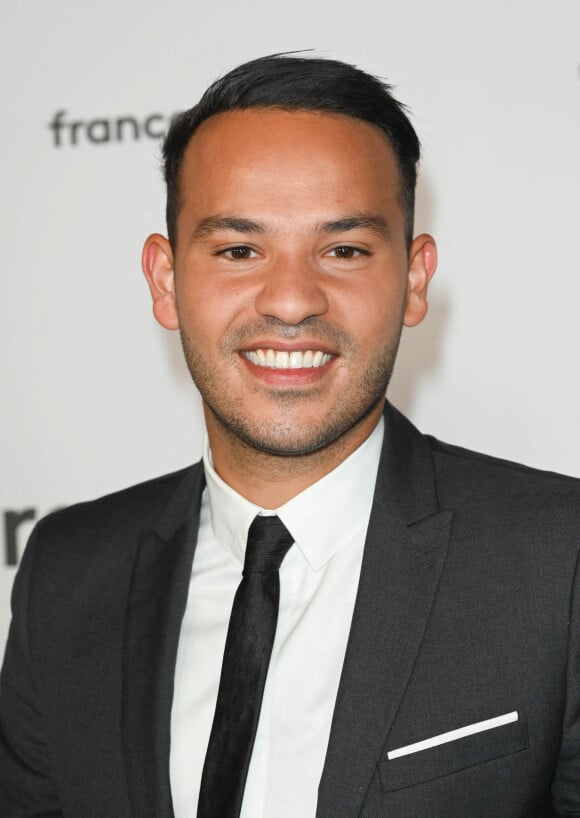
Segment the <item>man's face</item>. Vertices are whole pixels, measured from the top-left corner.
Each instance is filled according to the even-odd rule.
[[[397,165],[391,148],[381,131],[370,124],[345,116],[255,109],[216,115],[202,124],[185,150],[180,178],[181,203],[175,249],[159,235],[150,237],[144,249],[144,267],[154,296],[156,317],[167,328],[179,328],[189,370],[203,398],[209,432],[221,430],[263,452],[290,455],[315,451],[358,429],[368,435],[380,415],[403,323],[419,323],[426,309],[424,294],[435,265],[435,248],[429,236],[420,236],[407,253]]]

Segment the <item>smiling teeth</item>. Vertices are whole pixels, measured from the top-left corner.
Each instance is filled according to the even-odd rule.
[[[261,349],[249,351],[244,351],[244,355],[249,361],[255,365],[269,368],[284,369],[318,368],[330,361],[332,356],[319,350],[295,351],[290,352],[270,349],[265,350]]]

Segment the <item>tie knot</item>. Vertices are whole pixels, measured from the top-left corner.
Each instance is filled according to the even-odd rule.
[[[264,573],[272,571],[278,571],[287,552],[294,541],[292,536],[277,516],[258,516],[253,521],[249,529],[244,566],[244,574],[251,573]]]

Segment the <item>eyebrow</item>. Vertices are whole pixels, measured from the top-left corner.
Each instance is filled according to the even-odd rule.
[[[363,213],[345,217],[321,223],[315,227],[315,232],[324,233],[334,233],[345,232],[357,229],[366,229],[376,233],[387,239],[391,239],[391,230],[386,220],[382,216]]]
[[[240,233],[264,233],[268,232],[268,224],[236,216],[211,216],[201,220],[197,225],[194,230],[191,237],[193,241],[206,239],[210,237],[216,232],[223,230],[229,230]]]
[[[224,216],[217,215],[203,218],[195,228],[191,236],[191,241],[197,241],[209,238],[215,233],[224,230],[228,230],[242,234],[275,234],[276,230],[271,223],[259,221],[237,216]],[[358,229],[364,229],[369,230],[388,240],[391,236],[391,231],[388,223],[382,216],[364,213],[359,213],[316,224],[311,232],[315,234],[334,233],[340,233]]]

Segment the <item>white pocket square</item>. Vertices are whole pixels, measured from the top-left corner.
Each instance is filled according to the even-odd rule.
[[[518,712],[514,711],[509,713],[475,723],[444,733],[429,738],[415,743],[394,749],[387,753],[388,760],[393,760],[400,757],[418,752],[472,735],[506,725],[518,721]]]

